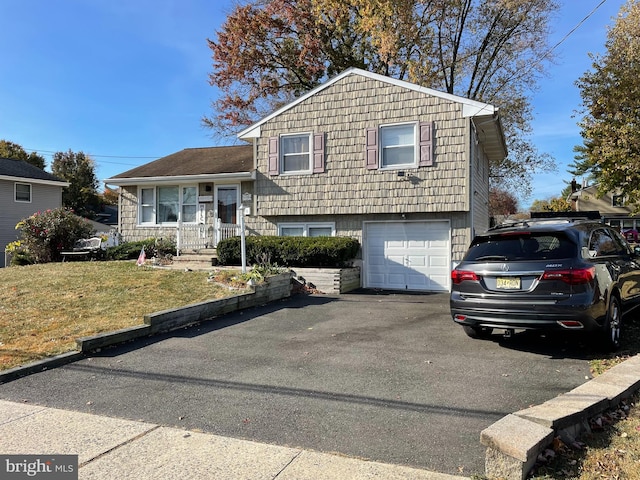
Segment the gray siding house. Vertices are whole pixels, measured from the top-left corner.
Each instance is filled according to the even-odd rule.
[[[502,160],[507,154],[498,109],[492,106],[357,69],[349,69],[241,132],[237,137],[253,143],[257,172],[247,225],[252,233],[263,235],[334,235],[356,237],[362,244],[362,285],[369,288],[429,291],[449,291],[451,267],[461,259],[474,233],[488,229],[489,162]]]
[[[120,230],[124,241],[179,234],[185,247],[200,242],[213,247],[219,240],[238,233],[237,224],[243,214],[248,235],[351,236],[361,241],[362,283],[363,287],[423,291],[449,291],[451,267],[461,259],[474,233],[488,229],[489,161],[499,161],[507,155],[498,109],[492,106],[357,69],[349,69],[240,132],[238,138],[251,144],[245,146],[186,149],[104,181],[120,187]]]
[[[5,257],[4,252],[7,245],[19,238],[19,233],[15,228],[16,224],[21,220],[39,211],[58,208],[62,206],[62,189],[68,186],[68,183],[24,161],[12,159],[0,158],[0,267],[5,267]]]

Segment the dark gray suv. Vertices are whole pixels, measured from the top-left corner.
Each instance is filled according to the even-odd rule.
[[[451,313],[455,322],[461,325],[469,336],[475,338],[487,337],[497,328],[509,333],[519,329],[558,330],[571,330],[589,332],[600,336],[602,348],[615,351],[620,345],[622,316],[640,303],[640,257],[617,230],[597,221],[571,218],[534,219],[496,227],[474,238],[469,249],[461,262],[452,272]]]

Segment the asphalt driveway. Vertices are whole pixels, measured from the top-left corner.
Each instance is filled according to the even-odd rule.
[[[193,327],[111,349],[81,361],[0,385],[0,398],[196,430],[274,444],[342,454],[447,473],[470,475],[484,472],[484,449],[479,442],[480,431],[510,412],[541,403],[586,381],[588,374],[587,350],[563,338],[544,339],[528,335],[482,341],[469,339],[450,319],[447,294],[406,294],[364,291],[339,296],[301,295]]]

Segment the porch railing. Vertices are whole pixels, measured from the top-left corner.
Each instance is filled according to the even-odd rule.
[[[214,225],[196,224],[189,224],[179,223],[177,227],[176,238],[176,243],[177,255],[186,250],[196,250],[210,248],[215,248],[219,241],[240,235],[240,225],[223,223],[218,218]]]

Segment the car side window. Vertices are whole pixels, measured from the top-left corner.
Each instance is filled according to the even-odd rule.
[[[592,232],[588,248],[591,256],[599,257],[604,256],[619,255],[624,253],[624,250],[617,240],[610,234],[610,232],[604,229],[597,229]]]

